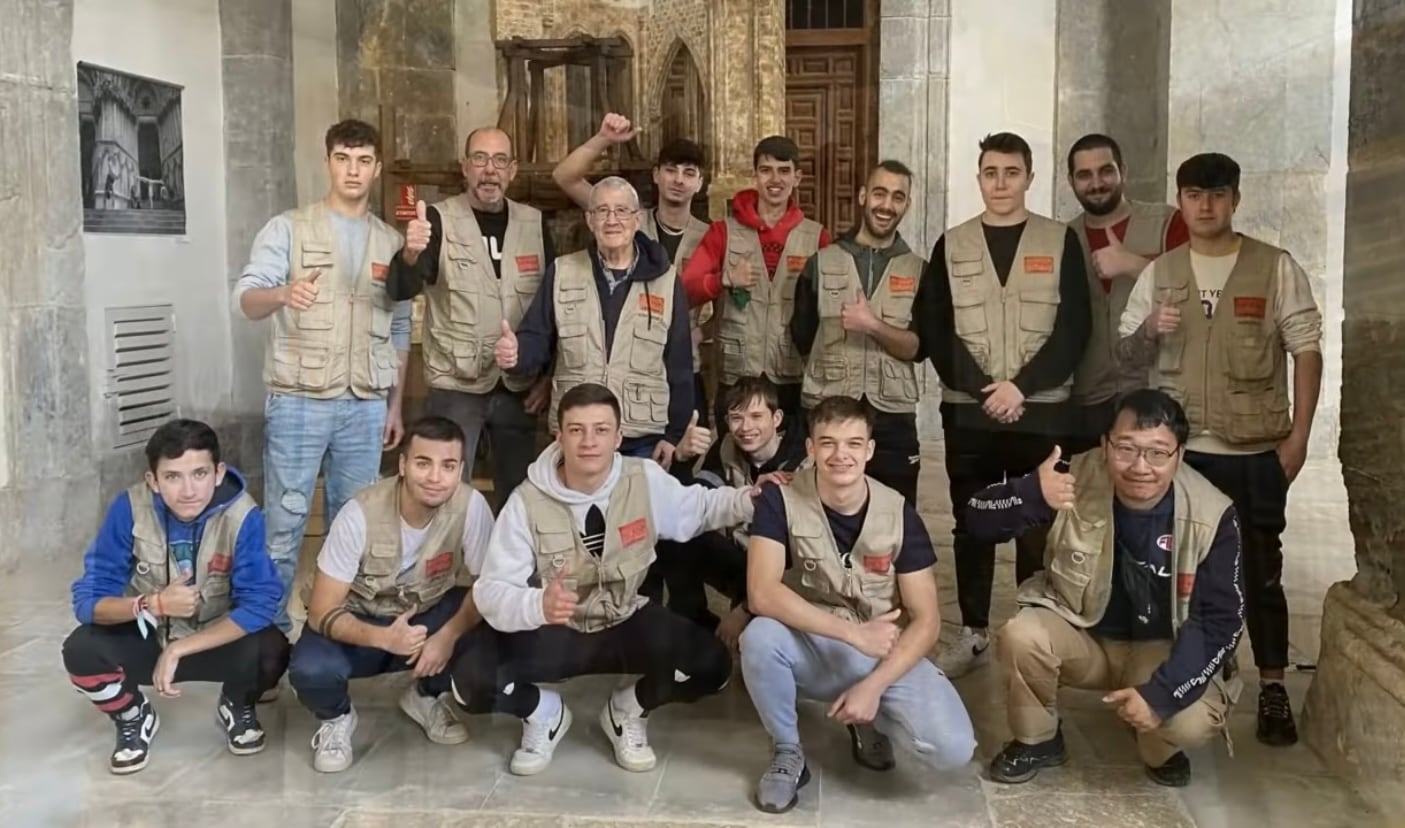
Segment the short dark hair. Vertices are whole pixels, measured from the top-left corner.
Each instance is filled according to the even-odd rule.
[[[1178,190],[1189,188],[1206,190],[1228,188],[1235,193],[1239,192],[1241,166],[1226,154],[1211,152],[1194,155],[1183,162],[1177,170],[1176,181]]]
[[[563,423],[565,413],[569,410],[595,405],[606,405],[610,407],[618,424],[621,415],[620,404],[615,394],[606,386],[596,383],[582,383],[571,388],[563,394],[558,405],[557,418],[558,429]]]
[[[818,427],[823,424],[861,420],[871,437],[873,429],[873,416],[867,405],[852,397],[837,395],[824,398],[809,412],[808,433],[813,437]]]
[[[509,152],[515,154],[515,149],[513,140],[511,134],[495,126],[473,128],[467,135],[465,139],[464,148],[465,155],[467,155],[473,140],[478,134],[488,131],[497,131],[502,132],[507,137],[509,145]]]
[[[742,376],[728,390],[724,400],[725,410],[729,412],[743,408],[755,400],[761,400],[772,413],[779,409],[778,390],[772,381],[763,376]]]
[[[221,453],[217,433],[207,424],[198,420],[179,418],[168,421],[156,429],[147,442],[145,452],[150,472],[156,473],[161,459],[177,460],[189,451],[207,451],[213,464],[217,466],[221,461]]]
[[[1032,158],[1032,151],[1027,141],[1017,134],[1010,132],[1001,132],[988,135],[979,142],[978,169],[983,162],[984,155],[988,152],[996,152],[1010,154],[1019,154],[1024,160],[1026,167],[1026,173],[1033,173]]]
[[[441,416],[425,415],[416,420],[406,428],[401,446],[402,455],[409,456],[411,441],[416,437],[435,442],[458,442],[462,448],[467,442],[462,428],[452,420]]]
[[[379,160],[381,156],[380,136],[376,128],[366,122],[354,119],[347,119],[333,125],[326,131],[325,142],[326,151],[329,156],[338,145],[348,148],[371,147]]]
[[[1129,392],[1118,400],[1114,417],[1108,428],[1109,435],[1116,422],[1124,412],[1131,413],[1137,430],[1150,429],[1165,425],[1173,434],[1178,446],[1184,445],[1188,439],[1189,433],[1188,418],[1181,404],[1165,392],[1157,389],[1146,388]]]
[[[1077,139],[1069,149],[1067,160],[1068,174],[1072,175],[1075,170],[1074,159],[1076,154],[1080,152],[1104,148],[1109,150],[1118,169],[1125,170],[1121,148],[1115,139],[1107,135],[1099,133],[1089,133]]]
[[[701,171],[705,170],[705,156],[703,148],[697,143],[688,139],[679,138],[668,142],[660,148],[656,162],[655,167],[661,167],[666,165],[685,166],[695,166]]]
[[[912,170],[902,162],[894,159],[885,159],[878,162],[869,172],[868,179],[872,178],[873,174],[879,171],[884,171],[895,175],[902,176],[907,178],[910,186],[914,176]]]
[[[753,154],[753,169],[758,166],[762,157],[768,157],[780,162],[791,162],[798,167],[800,162],[800,151],[798,145],[790,138],[780,135],[773,135],[762,139],[755,147]]]

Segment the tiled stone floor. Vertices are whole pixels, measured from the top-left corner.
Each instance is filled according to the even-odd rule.
[[[362,722],[356,736],[356,765],[331,777],[312,772],[308,745],[314,722],[288,693],[262,713],[271,746],[256,757],[228,755],[213,722],[214,687],[189,685],[179,700],[157,702],[164,719],[150,765],[135,777],[117,778],[106,771],[112,728],[69,688],[60,668],[59,645],[71,627],[64,571],[7,578],[0,613],[0,822],[3,828],[216,826],[269,828],[405,826],[643,826],[682,825],[927,826],[1204,826],[1372,826],[1386,824],[1345,785],[1329,775],[1308,748],[1268,749],[1255,742],[1252,694],[1233,716],[1234,759],[1220,743],[1193,753],[1194,783],[1180,792],[1157,787],[1142,775],[1130,736],[1093,694],[1068,691],[1061,701],[1071,762],[1021,787],[985,782],[974,763],[967,773],[935,776],[900,754],[898,770],[882,775],[858,768],[849,758],[847,738],[815,708],[806,708],[803,725],[815,778],[792,813],[774,818],[753,810],[748,797],[770,748],[739,682],[702,704],[661,709],[651,720],[650,736],[661,761],[650,774],[630,774],[616,767],[594,719],[613,682],[604,678],[576,680],[564,688],[577,720],[547,773],[525,780],[505,773],[521,725],[504,717],[473,717],[471,742],[454,748],[429,744],[393,703],[403,678],[380,679],[353,686]],[[1008,737],[997,668],[987,666],[957,683],[976,723],[983,764]],[[1327,578],[1342,562],[1317,560],[1289,557],[1294,614],[1312,622]],[[945,543],[950,526],[939,457],[926,458],[923,484],[924,510],[936,538]],[[1002,551],[995,604],[998,615],[1010,613],[1012,561]],[[955,619],[955,595],[949,554],[940,553],[943,612]],[[1327,523],[1295,528],[1331,539],[1350,564],[1349,542]],[[1288,679],[1295,706],[1300,705],[1311,674],[1294,672]],[[1295,633],[1295,659],[1311,661],[1317,647]]]

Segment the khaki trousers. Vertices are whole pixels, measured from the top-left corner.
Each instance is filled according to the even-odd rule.
[[[997,633],[997,653],[1006,670],[1009,725],[1016,741],[1034,745],[1054,738],[1059,724],[1055,708],[1059,685],[1091,690],[1108,691],[1141,685],[1166,660],[1171,648],[1171,641],[1127,642],[1100,639],[1073,625],[1053,611],[1039,607],[1025,607]],[[1137,733],[1138,752],[1144,764],[1160,768],[1174,753],[1203,744],[1224,727],[1230,703],[1220,687],[1212,683],[1195,703],[1162,724],[1157,730]]]

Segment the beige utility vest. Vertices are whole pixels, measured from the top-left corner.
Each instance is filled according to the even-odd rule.
[[[535,548],[536,575],[544,588],[564,569],[564,584],[575,591],[579,602],[568,626],[586,634],[610,628],[626,620],[648,600],[638,593],[655,557],[656,534],[643,459],[625,457],[605,513],[605,535],[602,555],[597,558],[586,549],[569,507],[547,495],[529,481],[518,489],[530,524]]]
[[[426,285],[423,348],[427,382],[431,387],[477,394],[489,393],[501,379],[508,388],[521,391],[530,386],[534,378],[504,375],[497,366],[494,352],[503,319],[515,330],[538,291],[545,266],[542,215],[538,209],[508,200],[508,220],[498,278],[467,196],[460,194],[434,205],[442,218],[443,238],[440,250],[439,278],[434,285]]]
[[[844,304],[853,304],[865,288],[852,255],[838,245],[831,245],[818,253],[817,295],[819,324],[802,385],[802,404],[811,409],[827,396],[865,397],[877,411],[913,414],[919,397],[915,364],[892,357],[880,344],[867,334],[845,331],[840,317]],[[891,259],[868,301],[873,313],[885,324],[906,331],[911,322],[917,285],[926,263],[917,254],[907,253]]]
[[[354,499],[364,513],[366,532],[359,569],[350,586],[345,605],[355,614],[393,618],[416,606],[420,612],[429,609],[455,586],[471,586],[473,578],[465,569],[462,543],[471,491],[466,485],[459,486],[454,495],[434,512],[413,566],[402,575],[400,569],[403,556],[402,516],[400,506],[401,479],[397,476],[382,479],[357,493]]]
[[[950,280],[956,333],[983,371],[996,382],[1012,380],[1047,341],[1053,330],[1060,299],[1061,260],[1068,226],[1030,213],[1006,282],[1002,288],[988,249],[979,216],[948,230],[945,237],[946,264]],[[1067,401],[1073,382],[1072,375],[1062,385],[1028,395],[1027,401],[1038,403]],[[976,403],[974,397],[943,385],[942,400],[948,403]]]
[[[777,384],[797,383],[803,380],[804,364],[789,334],[797,280],[807,260],[817,252],[822,228],[818,222],[805,218],[790,231],[773,279],[768,277],[758,232],[733,218],[727,218],[727,250],[723,272],[747,258],[757,282],[749,289],[749,301],[745,308],[738,308],[725,288],[721,300],[721,319],[718,335],[721,359],[721,384],[732,385],[741,377],[765,375]]]
[[[1045,567],[1018,587],[1017,604],[1050,609],[1078,628],[1089,629],[1101,620],[1111,596],[1115,552],[1114,487],[1106,469],[1104,451],[1100,448],[1074,456],[1070,463],[1070,472],[1077,481],[1074,509],[1059,512],[1048,534],[1044,555]],[[1176,573],[1171,585],[1173,636],[1188,617],[1192,590],[1198,568],[1208,555],[1226,510],[1232,505],[1231,500],[1183,461],[1173,480],[1174,513],[1171,569]],[[1211,679],[1225,688],[1231,701],[1238,698],[1238,678],[1226,682],[1220,674]],[[1226,661],[1231,677],[1236,670],[1233,655]]]
[[[1205,318],[1187,244],[1158,258],[1153,269],[1157,302],[1163,298],[1181,308],[1180,325],[1175,333],[1162,336],[1153,374],[1154,383],[1184,405],[1193,435],[1207,430],[1228,444],[1246,450],[1269,450],[1290,433],[1292,426],[1288,393],[1287,357],[1274,314],[1278,264],[1283,250],[1247,236],[1241,236],[1241,248],[1211,320]]]
[[[1075,373],[1073,398],[1083,404],[1103,403],[1129,391],[1147,387],[1147,372],[1122,369],[1116,356],[1120,319],[1138,275],[1121,276],[1107,282],[1099,278],[1093,266],[1084,213],[1068,224],[1075,230],[1082,248],[1088,277],[1092,316],[1091,334],[1083,360]],[[1173,206],[1127,200],[1131,210],[1126,237],[1121,243],[1127,250],[1141,257],[1154,259],[1164,252],[1166,230],[1176,210]]]
[[[389,338],[394,304],[383,286],[391,260],[402,244],[396,231],[374,215],[368,215],[370,232],[361,272],[352,274],[338,252],[332,221],[324,204],[320,202],[287,212],[292,228],[288,284],[308,279],[319,270],[317,299],[306,312],[283,307],[271,316],[271,337],[265,358],[264,381],[271,392],[322,399],[335,398],[350,390],[357,398],[384,398],[396,379],[398,356]]]
[[[784,578],[786,585],[811,603],[841,618],[858,623],[864,623],[901,605],[896,564],[904,539],[903,498],[900,493],[868,477],[869,501],[862,529],[848,557],[849,567],[841,557],[818,493],[816,470],[812,467],[797,472],[790,485],[780,488],[785,506],[791,544],[791,565]]]
[[[231,503],[205,521],[195,559],[195,585],[200,592],[195,616],[191,618],[168,617],[158,627],[158,634],[163,644],[168,640],[165,628],[169,624],[169,641],[186,637],[222,618],[233,609],[230,577],[233,570],[239,532],[247,515],[258,506],[248,492],[241,492]],[[127,493],[133,514],[133,570],[126,589],[127,596],[148,595],[160,592],[179,578],[168,547],[165,527],[156,510],[151,490],[144,482],[128,487]]]
[[[688,223],[684,230],[672,262],[677,273],[683,272],[689,259],[695,251],[709,227],[707,223],[690,214]],[[708,322],[712,314],[712,303],[690,309],[689,315],[691,328],[696,329]],[[643,231],[647,237],[657,241],[661,235],[654,209],[645,212]],[[694,337],[692,346],[693,364],[695,373],[701,370],[701,358],[698,337]]]
[[[664,357],[673,311],[676,271],[673,267],[651,282],[632,281],[616,290],[628,290],[618,321],[611,349],[607,354],[603,309],[595,281],[589,249],[556,259],[553,302],[558,337],[549,420],[552,434],[557,432],[557,408],[562,395],[575,386],[589,381],[607,386],[621,402],[621,431],[626,438],[662,434],[668,424],[669,392]]]

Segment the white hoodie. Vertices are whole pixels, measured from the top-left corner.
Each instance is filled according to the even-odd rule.
[[[476,607],[488,624],[503,633],[537,629],[545,624],[541,587],[531,587],[528,582],[536,573],[534,538],[522,497],[515,491],[504,505],[496,521],[473,595]],[[643,460],[654,527],[660,540],[688,541],[705,532],[750,522],[753,515],[752,490],[727,487],[712,489],[700,485],[684,486],[652,460]],[[528,485],[535,485],[549,497],[570,507],[578,533],[583,531],[586,515],[593,504],[606,514],[610,496],[619,479],[624,458],[617,454],[606,480],[596,492],[587,494],[568,489],[557,474],[562,457],[559,445],[553,442],[528,469]]]

